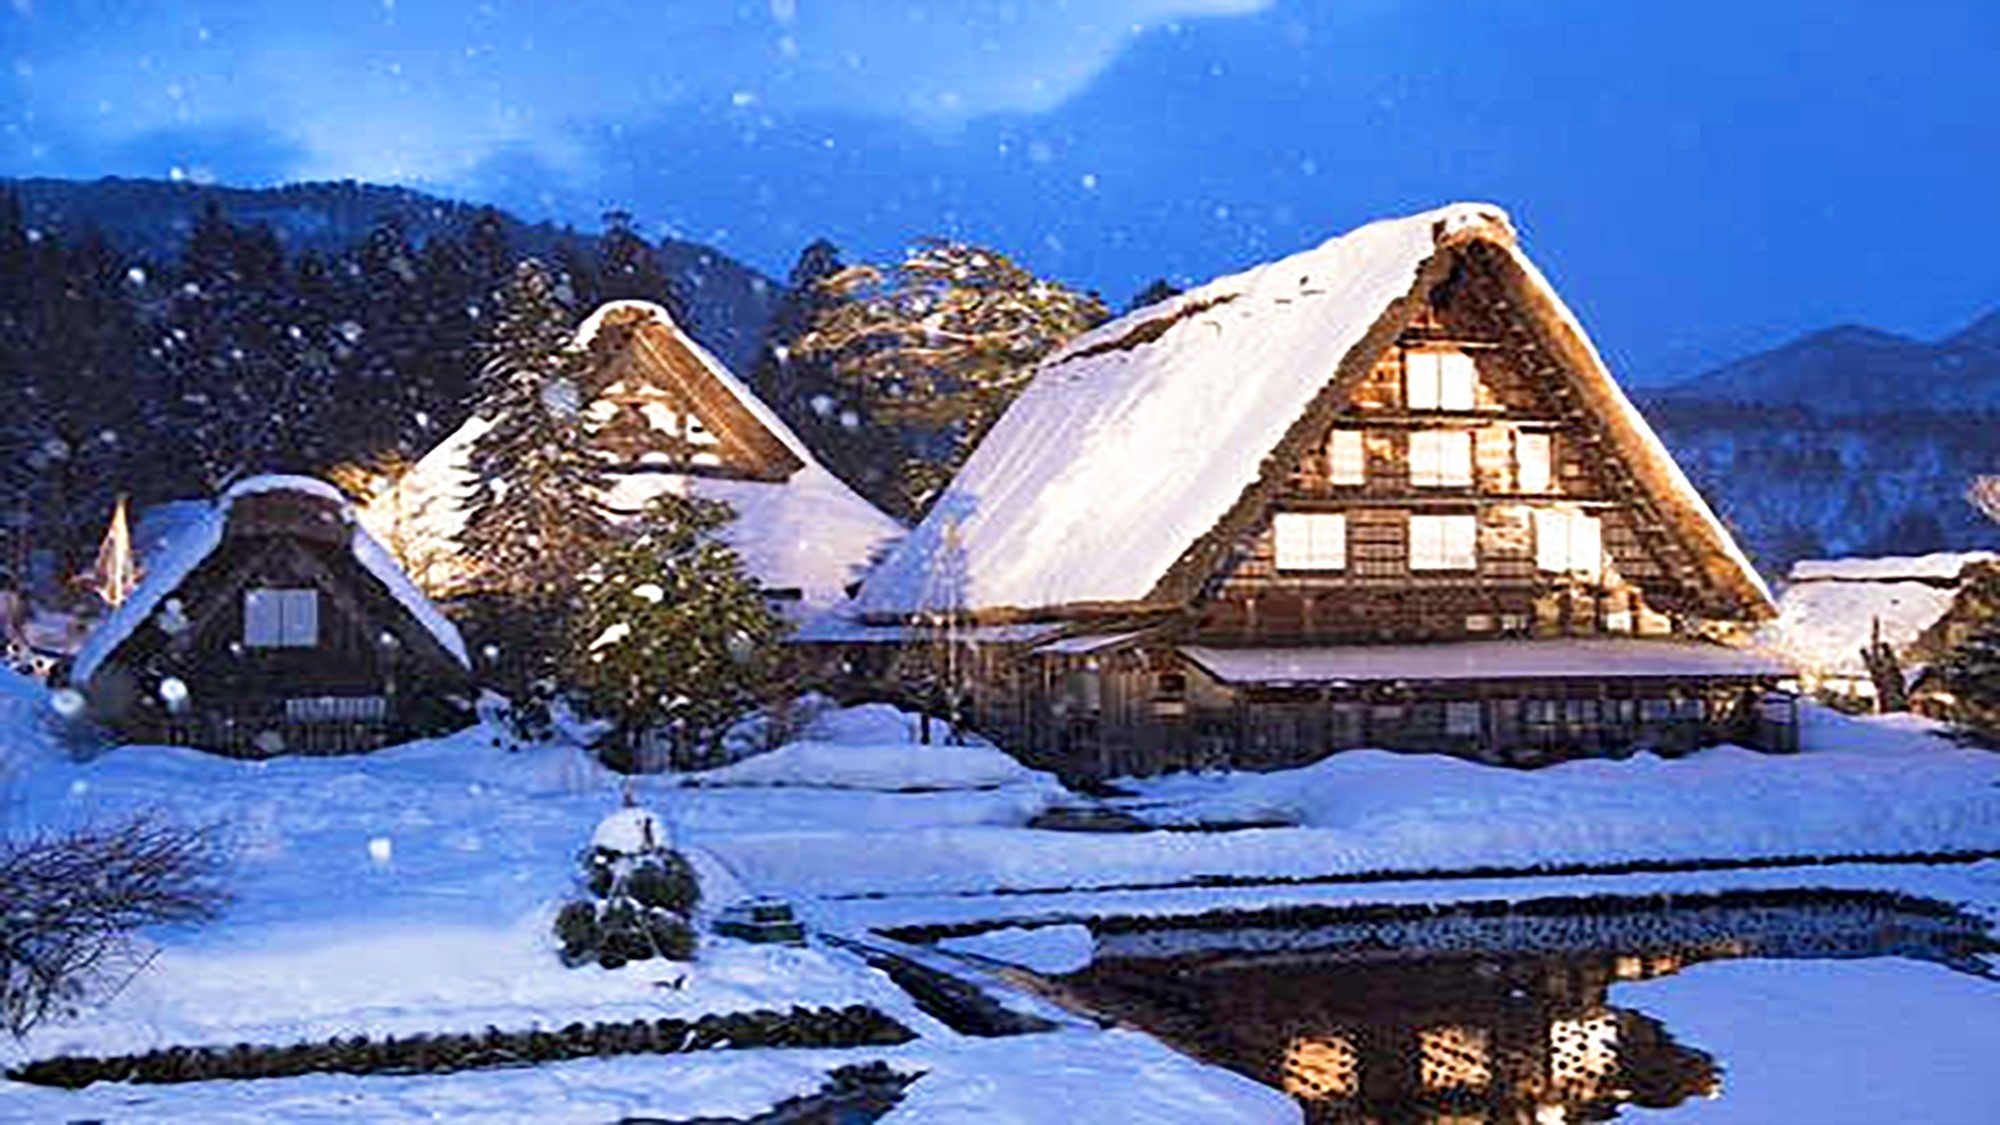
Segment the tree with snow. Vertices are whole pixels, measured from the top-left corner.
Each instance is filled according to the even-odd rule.
[[[1037,362],[1077,334],[1101,322],[1108,316],[1101,300],[1034,276],[997,251],[934,237],[920,242],[896,266],[849,265],[817,283],[830,300],[792,350],[803,361],[828,363],[841,383],[853,389],[862,424],[890,442],[896,451],[891,486],[872,497],[902,516],[920,517],[997,418],[1028,383]]]
[[[495,673],[535,728],[533,696],[546,696],[577,594],[577,578],[613,541],[613,531],[599,500],[607,481],[589,442],[582,416],[585,353],[572,346],[573,320],[555,280],[537,262],[523,262],[502,295],[497,320],[480,375],[478,413],[493,423],[470,450],[469,467],[476,484],[468,500],[462,548],[476,569],[482,630],[504,655]]]
[[[649,739],[664,734],[678,755],[714,747],[730,724],[771,695],[778,684],[783,623],[767,606],[761,592],[719,533],[734,516],[726,503],[666,493],[646,510],[631,537],[582,573],[582,595],[565,664],[570,682],[581,692],[587,709],[615,725],[603,754],[614,769],[653,769],[663,764],[644,760]]]

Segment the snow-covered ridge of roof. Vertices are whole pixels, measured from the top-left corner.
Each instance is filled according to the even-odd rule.
[[[1032,608],[1142,600],[1192,542],[1216,524],[1259,477],[1262,463],[1382,312],[1411,289],[1442,228],[1482,225],[1512,237],[1505,212],[1488,204],[1463,204],[1367,225],[1308,251],[1208,283],[1087,332],[1054,354],[982,442],[928,517],[871,575],[859,599],[862,613],[891,615],[941,608]],[[962,557],[963,589],[946,594],[956,605],[933,605],[949,524]]]
[[[1978,550],[1961,552],[1941,552],[1912,556],[1855,557],[1828,559],[1807,559],[1793,563],[1788,580],[1794,583],[1822,581],[1889,582],[1903,580],[1957,582],[1968,565],[2000,560],[2000,554],[1991,551]]]
[[[206,512],[192,520],[161,549],[131,596],[109,614],[79,649],[69,677],[73,684],[86,684],[110,654],[127,641],[222,543],[233,503],[245,497],[281,492],[301,493],[339,505],[344,514],[354,515],[350,502],[337,488],[317,478],[274,474],[247,478],[226,489]],[[462,637],[357,520],[350,546],[356,560],[463,666],[471,667]]]
[[[1670,483],[1671,495],[1692,512],[1727,556],[1734,576],[1748,585],[1768,610],[1775,605],[1770,587],[1719,518],[1609,370],[1595,344],[1579,320],[1535,264],[1513,244],[1508,247],[1509,256],[1528,278],[1535,293],[1547,301],[1562,323],[1585,352],[1592,369],[1602,376],[1601,382],[1619,419],[1639,438],[1639,455],[1664,472]]]

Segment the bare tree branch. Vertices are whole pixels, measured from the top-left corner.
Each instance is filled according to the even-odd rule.
[[[229,898],[221,883],[221,852],[214,827],[189,828],[143,816],[109,827],[91,827],[0,845],[0,1019],[17,1038],[45,1020],[74,1014],[83,1004],[115,994],[152,959],[138,942],[138,931],[147,926],[204,921],[217,916]]]

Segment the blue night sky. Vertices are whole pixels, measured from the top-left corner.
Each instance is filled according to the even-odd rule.
[[[922,3],[820,0],[661,4],[328,0],[282,3],[13,0],[0,19],[0,175],[192,177],[248,186],[327,177],[399,182],[593,228],[605,207],[629,207],[651,230],[710,242],[780,277],[806,240],[829,236],[854,257],[888,256],[915,236],[939,232],[985,242],[1118,304],[1153,276],[1195,281],[1308,246],[1366,220],[1465,198],[1508,206],[1536,256],[1629,379],[1671,379],[1813,328],[1851,320],[1924,337],[1947,333],[2000,303],[1999,145],[2000,5],[1987,0],[1620,3],[1218,0]]]

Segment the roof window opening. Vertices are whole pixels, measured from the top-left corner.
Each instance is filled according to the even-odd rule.
[[[1471,411],[1475,407],[1478,376],[1473,357],[1460,350],[1412,349],[1404,352],[1406,405],[1412,411]]]
[[[318,616],[317,591],[312,589],[281,589],[255,588],[245,592],[243,644],[247,648],[316,648],[318,641]]]
[[[1279,571],[1338,571],[1346,568],[1346,516],[1335,513],[1280,512],[1273,517],[1276,563]]]

